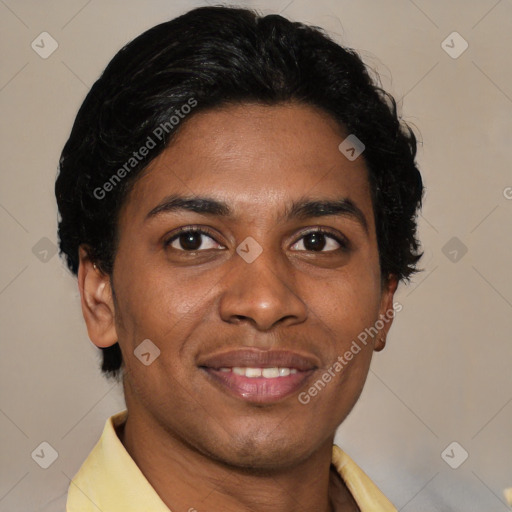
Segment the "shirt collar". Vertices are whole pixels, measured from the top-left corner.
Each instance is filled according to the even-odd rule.
[[[69,488],[66,508],[66,512],[125,512],[146,510],[152,512],[171,512],[158,495],[124,447],[117,435],[115,428],[124,422],[127,416],[127,409],[108,418],[99,440],[71,482]],[[376,510],[383,512],[397,512],[397,510],[368,477],[342,449],[333,444],[332,462],[351,493],[362,512],[370,512]]]

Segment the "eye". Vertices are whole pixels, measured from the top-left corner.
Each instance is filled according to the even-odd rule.
[[[165,247],[171,247],[179,251],[186,251],[191,252],[195,251],[220,248],[224,249],[225,247],[217,243],[210,232],[204,228],[192,227],[185,228],[180,228],[179,232],[175,234],[164,243]]]
[[[224,249],[226,248],[217,242],[212,234],[206,228],[192,227],[179,228],[181,229],[164,242],[164,246],[183,252],[194,252],[212,249]],[[320,228],[303,233],[301,237],[291,248],[300,251],[323,252],[334,252],[340,250],[348,250],[349,244],[347,240],[342,236],[338,234],[334,234],[324,229]]]
[[[291,247],[297,249],[296,245],[302,245],[303,249],[299,248],[298,250],[302,250],[316,252],[333,252],[339,250],[347,250],[349,245],[347,240],[342,236],[333,234],[329,231],[320,228],[303,234],[302,237]]]

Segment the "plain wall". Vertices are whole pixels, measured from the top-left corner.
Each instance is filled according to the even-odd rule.
[[[403,119],[413,124],[420,139],[418,158],[426,189],[423,213],[419,220],[419,234],[425,253],[421,266],[425,269],[407,286],[401,285],[395,297],[403,306],[391,330],[386,349],[374,357],[366,387],[358,404],[339,430],[336,439],[402,512],[425,511],[506,512],[503,488],[512,486],[512,219],[512,3],[508,1],[394,1],[280,0],[238,3],[326,28],[341,43],[359,50],[364,60],[381,74],[382,83],[399,101]],[[0,275],[1,358],[0,367],[0,511],[64,510],[65,493],[70,481],[98,439],[107,418],[125,407],[121,389],[101,376],[99,350],[89,341],[81,313],[77,284],[55,252],[57,214],[53,189],[59,156],[85,94],[120,47],[145,30],[205,2],[185,1],[6,1],[0,3],[0,66],[1,140],[0,225],[2,240]],[[51,34],[60,46],[47,60],[40,57],[30,45],[43,30]],[[44,440],[54,447],[59,457],[47,470],[39,467],[30,455]],[[461,466],[453,470],[440,455],[454,440],[470,455]],[[470,46],[455,59],[443,49],[442,42],[456,30]],[[452,53],[462,48],[463,41],[452,35],[447,41]],[[454,457],[462,453],[457,445]]]

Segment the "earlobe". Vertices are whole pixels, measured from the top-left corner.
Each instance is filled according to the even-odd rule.
[[[374,351],[378,352],[384,349],[386,342],[386,338],[383,336],[379,336],[376,343],[374,347]]]
[[[117,334],[115,327],[115,309],[113,301],[111,285],[109,276],[105,274],[91,261],[85,248],[81,246],[79,249],[79,259],[78,282],[80,292],[82,311],[87,327],[89,337],[94,344],[102,349],[113,345],[118,341]]]
[[[376,352],[383,350],[385,346],[388,333],[393,321],[395,313],[393,302],[394,294],[398,285],[398,281],[395,275],[390,274],[382,289],[381,304],[379,314],[379,319],[376,323],[376,327],[378,328],[379,332],[376,337],[376,342],[374,348]]]

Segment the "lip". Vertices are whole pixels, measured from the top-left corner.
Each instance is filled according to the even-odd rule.
[[[219,370],[221,368],[244,367],[254,367],[261,368],[282,367],[293,368],[303,372],[316,369],[320,366],[320,362],[315,356],[308,354],[303,354],[296,351],[284,350],[237,349],[214,354],[201,358],[198,362],[198,366]]]
[[[197,365],[208,377],[211,383],[223,391],[245,401],[262,404],[269,404],[282,400],[299,391],[321,363],[314,356],[286,350],[261,350],[239,349],[206,356]],[[263,377],[252,378],[230,372],[223,371],[219,369],[234,367],[270,368],[275,367],[294,368],[298,372],[285,376],[267,379]]]

